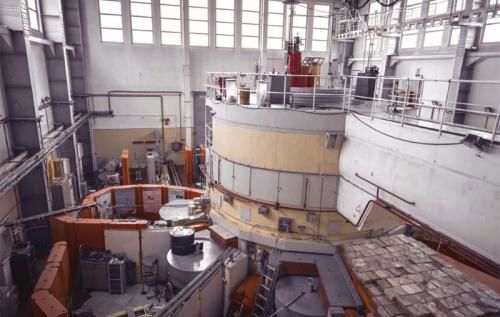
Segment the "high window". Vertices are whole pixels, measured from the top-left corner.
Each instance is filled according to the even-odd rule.
[[[293,37],[299,36],[301,40],[300,50],[305,51],[306,36],[307,22],[308,8],[307,4],[299,4],[295,6],[295,13],[293,17],[293,21],[292,32]]]
[[[487,17],[487,19],[484,31],[482,43],[487,43],[500,42],[500,17],[493,17],[490,12],[488,19]]]
[[[259,25],[260,5],[260,1],[254,0],[242,0],[242,14],[241,37],[241,48],[259,48],[260,30]]]
[[[465,10],[466,2],[468,0],[456,0],[455,5],[455,11],[461,11]],[[472,8],[475,9],[479,8],[480,4],[480,2],[478,1],[473,1]],[[497,0],[492,0],[495,1]]]
[[[169,45],[182,45],[181,32],[181,11],[180,0],[160,0],[161,31],[161,38],[162,44]]]
[[[201,46],[208,47],[209,43],[209,39],[208,35],[209,30],[208,17],[208,0],[189,0],[189,20],[190,46]]]
[[[449,45],[454,46],[452,45],[457,45],[459,41],[460,29],[460,27],[454,26],[451,30],[450,41]]]
[[[313,18],[313,27],[311,51],[324,52],[327,50],[328,36],[329,22],[329,18],[330,6],[326,5],[314,5]]]
[[[121,0],[99,0],[100,29],[101,31],[101,40],[104,42],[123,42],[123,30],[122,13]]]
[[[408,31],[403,31],[401,41],[401,48],[403,49],[416,48],[417,44],[418,30],[406,30]]]
[[[431,16],[443,14],[447,12],[448,10],[448,0],[430,0],[428,10],[428,16]]]
[[[131,20],[132,40],[133,43],[148,44],[153,44],[154,40],[153,39],[152,12],[152,7],[151,0],[131,0],[130,3]]]
[[[267,48],[279,50],[283,49],[283,40],[284,8],[284,4],[280,1],[268,1],[268,10],[267,43]]]
[[[390,20],[391,25],[397,24],[400,22],[401,6],[401,1],[399,1],[391,7],[391,13]]]
[[[432,47],[441,46],[442,44],[442,40],[444,28],[443,26],[439,26],[437,27],[426,28],[425,30],[423,47]]]
[[[422,0],[407,0],[406,2],[405,17],[405,21],[421,18],[422,4]]]
[[[216,47],[225,47],[230,48],[234,47],[234,0],[216,0]]]
[[[41,31],[40,27],[39,18],[39,14],[38,1],[36,0],[28,0],[27,3],[27,8],[30,28],[33,30]]]
[[[379,24],[381,24],[382,12],[382,7],[378,2],[374,1],[370,3],[368,21],[368,25],[371,26],[375,26]]]

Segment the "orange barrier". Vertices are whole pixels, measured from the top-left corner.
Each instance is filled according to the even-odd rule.
[[[71,278],[69,252],[66,242],[58,242],[54,244],[47,260],[47,263],[36,284],[32,296],[32,309],[34,317],[59,317],[68,316],[68,312],[66,308],[69,303],[71,291]]]
[[[184,167],[185,181],[187,185],[192,184],[193,180],[193,151],[191,147],[185,145],[184,150]]]
[[[198,189],[167,185],[124,185],[107,187],[84,198],[82,204],[92,204],[100,196],[106,194],[110,194],[111,198],[111,206],[115,206],[115,191],[125,189],[134,189],[136,209],[134,213],[127,215],[141,219],[131,222],[121,220],[99,219],[98,217],[97,208],[82,208],[78,219],[67,215],[63,215],[51,218],[50,221],[51,234],[53,242],[61,241],[65,241],[69,260],[69,270],[70,274],[76,272],[79,250],[80,246],[85,250],[105,250],[105,245],[104,230],[109,229],[134,230],[145,229],[148,227],[148,220],[156,220],[160,219],[159,212],[153,213],[144,212],[143,194],[143,190],[159,188],[161,191],[161,205],[168,203],[168,190],[183,190],[186,198],[191,199],[201,196],[203,191]],[[205,225],[195,226],[195,230],[201,230],[205,228]]]
[[[130,173],[129,166],[129,154],[128,149],[123,149],[122,152],[121,156],[122,184],[125,185],[130,185],[131,183]]]
[[[191,199],[199,197],[203,194],[203,190],[179,186],[167,185],[159,185],[145,184],[143,185],[131,185],[113,186],[107,187],[85,197],[82,202],[83,205],[87,204],[91,204],[95,202],[97,197],[109,193],[111,194],[111,203],[114,207],[116,203],[115,198],[115,193],[117,190],[130,189],[134,189],[135,195],[135,205],[136,203],[135,213],[129,215],[137,218],[151,220],[159,220],[160,218],[158,213],[145,213],[143,206],[143,189],[152,189],[157,188],[161,189],[161,205],[168,203],[168,190],[183,190],[186,198]],[[80,210],[79,217],[82,218],[98,218],[95,209],[87,207]]]

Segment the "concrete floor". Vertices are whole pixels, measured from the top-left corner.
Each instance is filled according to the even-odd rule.
[[[84,302],[81,308],[84,311],[92,311],[95,316],[104,317],[116,312],[125,311],[130,311],[136,307],[158,302],[156,298],[150,299],[146,298],[153,295],[153,291],[152,289],[145,295],[141,295],[142,286],[140,283],[133,286],[127,287],[125,294],[111,294],[105,291],[93,291],[89,294],[90,298]],[[146,291],[148,290],[146,286]]]

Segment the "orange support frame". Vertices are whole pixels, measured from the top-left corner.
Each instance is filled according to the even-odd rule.
[[[185,146],[184,151],[184,171],[186,184],[188,185],[192,184],[193,180],[193,151],[191,147],[187,146]]]
[[[122,174],[122,185],[130,185],[131,183],[129,165],[129,154],[128,149],[123,149],[122,152],[121,156]]]

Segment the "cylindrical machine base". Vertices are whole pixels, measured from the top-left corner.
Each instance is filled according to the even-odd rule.
[[[179,255],[174,253],[173,250],[169,250],[167,254],[167,267],[169,280],[178,288],[182,288],[185,286],[201,272],[214,262],[217,257],[222,253],[223,249],[221,248],[215,243],[208,238],[200,238],[196,237],[195,243],[203,243],[203,250],[200,254],[192,253],[185,255]]]

